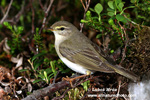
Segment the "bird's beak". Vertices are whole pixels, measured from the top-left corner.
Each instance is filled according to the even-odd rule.
[[[51,28],[46,28],[46,30],[54,31],[54,29],[50,27]]]

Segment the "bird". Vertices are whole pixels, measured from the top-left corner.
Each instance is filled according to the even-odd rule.
[[[85,75],[90,75],[97,71],[103,72],[106,73],[117,73],[135,82],[138,82],[140,79],[140,77],[133,73],[129,71],[120,65],[116,64],[112,58],[110,58],[110,56],[103,51],[103,49],[93,42],[81,32],[72,24],[70,22],[64,21],[57,21],[47,29],[53,32],[55,37],[55,48],[57,53],[59,57],[64,63],[66,65],[71,69],[76,72]]]

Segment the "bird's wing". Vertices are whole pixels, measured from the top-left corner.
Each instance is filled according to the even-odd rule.
[[[103,51],[101,47],[92,42],[91,44],[94,48],[97,53],[104,58],[107,59],[107,63],[111,63],[110,64],[115,66],[116,64],[112,58]]]
[[[76,47],[76,49],[73,49],[72,45],[71,47],[69,47],[65,45],[61,44],[59,47],[60,54],[64,57],[66,58],[72,62],[80,65],[85,67],[86,69],[94,71],[98,71],[110,73],[114,72],[114,70],[113,69],[108,67],[105,63],[106,62],[107,62],[105,58],[102,56],[104,56],[103,54],[101,55],[95,50],[100,48],[94,47],[90,44],[87,44],[84,48],[84,46],[81,48]]]

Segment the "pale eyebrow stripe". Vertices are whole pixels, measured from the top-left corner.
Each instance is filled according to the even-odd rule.
[[[69,27],[63,26],[56,26],[55,29],[66,28],[67,29]]]

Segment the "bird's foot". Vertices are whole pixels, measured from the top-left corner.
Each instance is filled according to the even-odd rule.
[[[71,87],[73,87],[73,86],[72,82],[77,79],[79,79],[87,76],[89,75],[80,75],[82,76],[78,76],[73,78],[69,78],[68,75],[65,79],[63,76],[63,80],[65,80],[69,82],[70,82]]]

